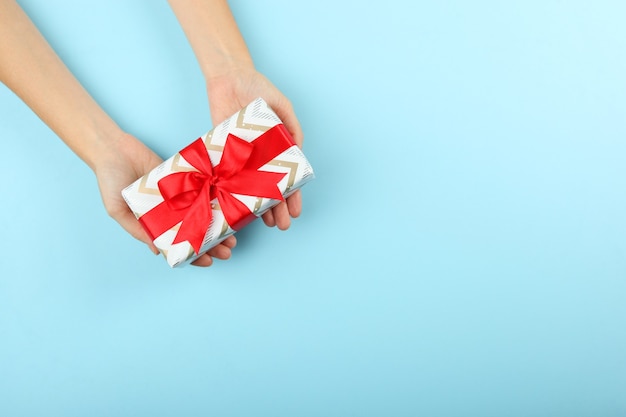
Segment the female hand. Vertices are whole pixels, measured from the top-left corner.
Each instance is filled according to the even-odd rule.
[[[104,153],[97,159],[94,168],[104,205],[109,215],[114,219],[130,234],[137,239],[145,243],[156,254],[160,253],[146,232],[137,220],[125,202],[121,194],[122,189],[160,164],[162,160],[154,152],[133,136],[126,134],[122,134],[117,138],[111,138],[110,151]],[[236,241],[235,236],[231,236],[192,263],[197,266],[210,266],[213,262],[213,257],[225,260],[231,256],[231,249],[235,247]]]
[[[292,136],[296,144],[301,148],[303,143],[303,135],[300,125],[290,102],[267,78],[252,68],[243,68],[230,71],[222,75],[207,78],[207,89],[211,116],[214,125],[220,123],[256,98],[261,96],[276,113]],[[290,217],[296,218],[301,214],[302,204],[300,189],[288,198],[263,215],[263,222],[270,227],[277,226],[282,230],[286,230],[290,225]]]

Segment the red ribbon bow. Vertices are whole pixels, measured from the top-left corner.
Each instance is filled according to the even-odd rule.
[[[286,174],[257,170],[293,145],[291,137],[283,125],[279,124],[270,129],[252,142],[248,142],[232,134],[228,135],[219,165],[212,166],[207,149],[203,141],[199,139],[180,151],[180,155],[198,171],[172,173],[158,181],[158,186],[164,201],[138,219],[153,240],[160,235],[182,221],[181,226],[172,244],[188,241],[198,255],[205,235],[212,222],[212,212],[211,201],[216,198],[227,222],[235,230],[239,230],[257,217],[246,206],[232,194],[246,195],[284,200],[277,184]]]

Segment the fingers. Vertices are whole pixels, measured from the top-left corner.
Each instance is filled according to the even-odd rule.
[[[224,245],[229,248],[232,249],[236,246],[237,242],[236,237],[233,235],[231,235],[223,241],[222,240],[221,244]]]
[[[287,198],[287,204],[289,215],[293,218],[297,218],[301,214],[302,208],[302,197],[301,190],[298,190],[291,195],[291,196]]]
[[[192,265],[200,267],[208,267],[212,265],[213,264],[213,260],[211,256],[207,253],[205,253],[193,262],[192,261]]]
[[[290,225],[290,219],[288,210],[285,202],[281,202],[281,203],[270,210],[263,214],[262,218],[267,227],[273,227],[277,225],[280,230],[287,230]]]
[[[271,227],[277,226],[281,230],[287,230],[290,225],[290,217],[288,208],[286,202],[282,202],[270,210],[263,214],[262,218],[266,226]]]
[[[302,208],[302,202],[301,191],[297,190],[294,194],[287,198],[286,202],[282,202],[270,210],[263,214],[262,219],[266,226],[271,227],[277,226],[281,230],[287,230],[290,226],[291,218],[296,218],[301,214]]]
[[[266,226],[271,227],[277,226],[276,225],[272,210],[269,210],[263,214],[262,218]]]
[[[236,246],[236,239],[234,236],[230,236],[218,245],[210,249],[207,253],[212,257],[219,259],[225,260],[231,257],[231,249]]]
[[[276,225],[280,230],[287,230],[290,225],[290,218],[289,213],[286,202],[282,202],[275,206],[272,210]]]

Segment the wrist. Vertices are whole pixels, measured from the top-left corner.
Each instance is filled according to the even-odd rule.
[[[243,80],[248,80],[255,79],[260,75],[256,69],[252,66],[233,66],[221,72],[217,72],[210,76],[206,76],[205,79],[208,96],[210,102],[214,99],[220,100],[231,99],[240,95],[235,92],[246,92],[247,88],[244,84]]]
[[[209,79],[226,74],[234,69],[243,68],[254,68],[249,51],[228,4],[228,0],[169,0],[170,5],[177,17],[185,34],[191,45],[205,78]]]
[[[120,159],[124,153],[124,143],[130,139],[137,140],[125,132],[115,125],[112,126],[103,126],[96,128],[93,132],[85,155],[79,155],[92,170],[97,174],[102,167],[109,166],[111,161]]]
[[[210,83],[238,73],[256,71],[251,57],[247,56],[233,56],[228,53],[224,52],[210,58],[201,63],[201,69],[206,82]]]

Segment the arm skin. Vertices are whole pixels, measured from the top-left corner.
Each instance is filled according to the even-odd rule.
[[[297,118],[290,102],[269,80],[255,70],[252,59],[226,0],[168,0],[190,43],[206,81],[211,116],[214,125],[221,122],[257,97],[263,97],[281,119],[292,135],[297,145],[301,147],[303,142],[303,134]],[[299,216],[302,206],[300,190],[285,201],[263,215],[263,219],[266,225],[284,230],[290,226],[290,218]]]
[[[162,160],[139,140],[121,130],[90,96],[65,66],[17,3],[13,0],[0,0],[0,80],[21,98],[96,174],[104,205],[108,213],[130,234],[148,245],[154,253],[158,251],[124,202],[120,193],[123,188],[159,164]],[[232,236],[193,263],[199,266],[210,266],[214,257],[226,260],[237,242]]]

